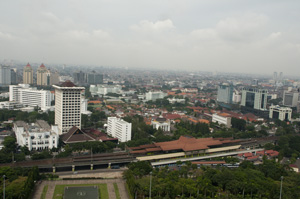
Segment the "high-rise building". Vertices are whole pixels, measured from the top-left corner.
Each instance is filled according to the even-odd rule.
[[[18,69],[15,68],[11,69],[11,84],[17,84],[17,70]]]
[[[0,65],[0,86],[10,85],[11,83],[11,70],[9,66],[4,66]]]
[[[275,82],[276,83],[278,79],[277,78],[277,72],[274,72],[273,75],[273,79]]]
[[[224,83],[222,85],[221,83],[218,87],[217,101],[219,102],[231,104],[232,103],[233,93],[233,88],[232,84]]]
[[[254,88],[244,88],[242,91],[242,95],[241,106],[243,106],[251,109],[262,110],[267,110],[267,102],[270,97],[268,94],[268,90],[264,89]]]
[[[78,127],[80,130],[81,126],[81,92],[86,88],[82,87],[78,87],[73,83],[70,81],[66,81],[59,86],[57,85],[52,85],[55,89],[55,122],[58,126],[58,131],[60,135],[68,132],[70,128],[74,126]]]
[[[78,72],[76,72],[73,74],[74,82],[80,85],[84,84],[85,82],[86,76],[85,78],[86,74],[84,72],[80,71]]]
[[[298,91],[298,90],[294,90],[289,91],[284,91],[283,96],[283,105],[293,107],[297,107],[297,104],[300,98],[299,96],[300,94]]]
[[[94,71],[91,73],[87,73],[86,76],[86,83],[89,84],[94,84],[92,85],[98,84],[102,84],[103,82],[103,74],[99,74]]]
[[[41,86],[45,86],[50,85],[50,77],[49,72],[45,66],[44,64],[41,64],[39,68],[37,70],[37,85]],[[47,78],[49,75],[49,83],[47,80],[48,78]]]
[[[56,72],[51,72],[50,77],[50,84],[48,85],[52,85],[59,84],[59,74],[56,70]]]
[[[10,85],[9,88],[9,101],[14,101],[24,105],[33,107],[37,106],[44,110],[51,106],[51,92],[47,90],[38,90],[35,88],[30,88],[29,84],[21,84],[17,85]]]
[[[23,74],[23,84],[33,84],[33,70],[30,64],[29,63],[24,67]]]
[[[117,138],[121,142],[126,142],[131,140],[131,130],[132,124],[125,121],[119,118],[113,117],[108,117],[107,131],[108,135],[113,136],[111,137]]]

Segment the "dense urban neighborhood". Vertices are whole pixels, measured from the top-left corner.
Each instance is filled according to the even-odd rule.
[[[1,77],[0,127],[1,145],[0,157],[1,189],[2,194],[6,191],[6,198],[31,198],[38,188],[37,182],[60,178],[60,173],[70,172],[74,175],[84,171],[96,172],[105,169],[109,169],[123,172],[124,185],[127,191],[126,197],[140,198],[276,198],[284,192],[284,198],[299,198],[300,138],[300,104],[299,79],[291,79],[276,71],[270,76],[232,74],[202,72],[194,73],[180,71],[176,72],[147,70],[143,71],[114,68],[92,68],[84,71],[79,67],[37,65],[29,63],[25,66],[17,65],[15,69],[1,64]],[[47,189],[45,184],[43,192],[45,198],[47,194]],[[88,175],[90,179],[98,178]]]

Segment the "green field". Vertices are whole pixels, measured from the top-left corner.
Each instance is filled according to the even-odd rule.
[[[100,195],[100,199],[109,199],[109,196],[107,188],[107,184],[65,184],[63,185],[56,185],[55,188],[53,196],[53,199],[63,199],[63,195],[65,187],[68,186],[68,187],[75,186],[81,186],[79,187],[88,186],[98,186]]]

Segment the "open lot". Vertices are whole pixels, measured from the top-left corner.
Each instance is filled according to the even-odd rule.
[[[74,180],[70,180],[48,181],[43,181],[40,183],[36,185],[35,194],[34,192],[33,198],[35,199],[39,199],[42,197],[46,199],[62,199],[63,197],[65,187],[80,186],[78,187],[91,186],[98,186],[98,192],[101,199],[114,199],[118,198],[127,199],[129,198],[125,186],[125,181],[122,179],[101,179],[81,180],[75,179]],[[118,192],[117,190],[118,193],[115,192],[116,186],[113,185],[117,183]],[[48,187],[48,188],[45,194],[45,188],[43,187]],[[118,196],[115,195],[117,194]]]

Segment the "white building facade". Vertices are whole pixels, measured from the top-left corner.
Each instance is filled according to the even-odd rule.
[[[164,118],[156,118],[156,119],[151,121],[151,126],[152,124],[153,128],[158,129],[156,130],[161,129],[163,131],[170,131],[170,120],[168,120]]]
[[[122,119],[114,117],[108,117],[107,122],[107,134],[115,138],[119,138],[117,139],[121,142],[126,142],[131,140],[131,136],[132,124],[127,122]]]
[[[14,130],[15,131],[17,142],[19,146],[27,146],[30,151],[33,150],[41,150],[48,149],[57,148],[59,139],[58,130],[57,126],[52,126],[50,127],[48,123],[42,120],[37,120],[37,122],[33,124],[28,124],[22,121],[18,121],[14,123],[13,131]]]
[[[10,85],[9,88],[9,101],[13,101],[17,102],[26,106],[33,106],[31,107],[37,106],[41,108],[42,110],[46,109],[51,106],[51,92],[47,90],[37,90],[36,88],[32,88],[27,84],[21,84],[17,85]]]
[[[216,122],[216,123],[225,125],[228,129],[229,128],[231,127],[231,117],[225,115],[219,114],[215,113],[217,114],[213,114],[212,117],[212,122]]]
[[[92,96],[97,95],[105,95],[109,93],[113,93],[120,94],[122,89],[122,86],[118,85],[111,85],[99,84],[97,85],[90,85],[90,91]]]
[[[61,86],[53,85],[55,89],[55,124],[59,125],[58,126],[58,129],[59,135],[66,133],[74,126],[78,127],[80,130],[81,126],[81,92],[85,90],[85,88],[83,87],[76,87],[72,82],[68,81],[67,81],[60,85]]]
[[[278,119],[282,121],[291,121],[292,113],[292,109],[288,107],[272,106],[270,106],[269,109],[269,118],[274,119]]]
[[[153,92],[149,91],[151,92],[146,93],[145,98],[146,96],[146,101],[151,101],[149,100],[156,101],[158,99],[162,99],[167,96],[167,93],[165,93],[160,91],[156,92]]]

